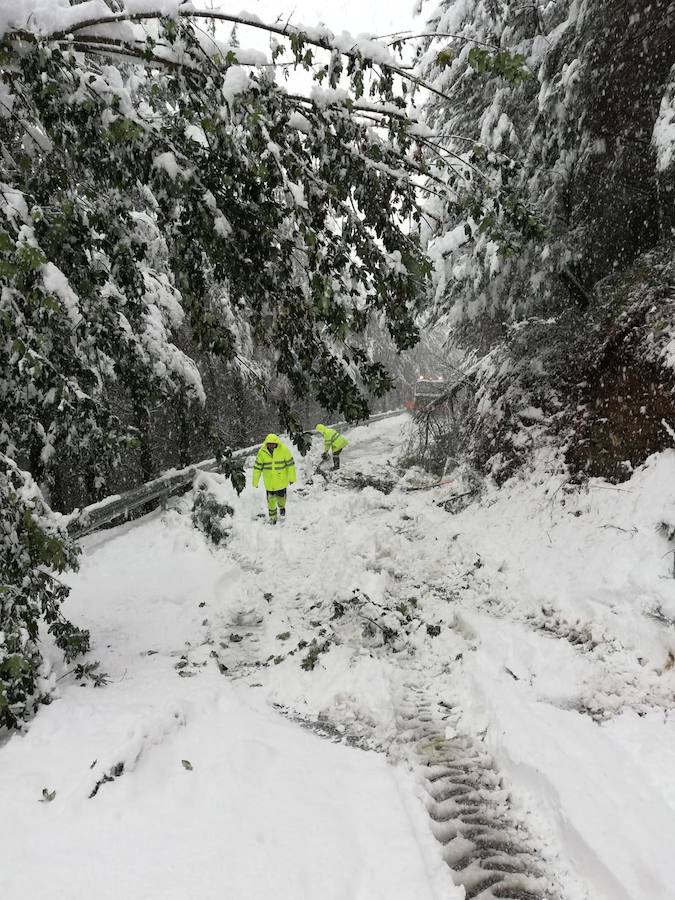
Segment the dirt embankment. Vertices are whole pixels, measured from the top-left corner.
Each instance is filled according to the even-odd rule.
[[[600,349],[589,355],[585,362],[586,375],[573,425],[574,435],[567,452],[567,460],[572,470],[617,481],[628,479],[633,468],[641,464],[653,453],[675,445],[675,244],[669,242],[642,258],[626,272],[601,286],[597,292],[598,304],[589,327],[593,327],[602,337]]]

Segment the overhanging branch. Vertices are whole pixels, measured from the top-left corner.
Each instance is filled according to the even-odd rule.
[[[182,19],[203,18],[225,22],[264,31],[288,39],[296,38],[307,44],[329,51],[336,51],[350,59],[381,65],[385,69],[443,99],[448,99],[447,95],[430,83],[411,72],[411,68],[393,61],[383,60],[359,47],[355,44],[351,47],[340,46],[333,35],[313,33],[312,29],[305,30],[288,22],[283,25],[265,23],[249,16],[209,10],[179,9],[176,14]],[[66,29],[60,29],[43,36],[39,36],[25,30],[10,32],[6,38],[34,42],[40,38],[47,41],[68,39],[69,35],[101,25],[113,25],[123,23],[138,23],[166,18],[166,14],[159,10],[148,10],[134,13],[124,12],[94,17],[75,23]],[[86,35],[87,41],[100,42],[96,35]],[[386,52],[386,48],[382,45],[382,50]]]

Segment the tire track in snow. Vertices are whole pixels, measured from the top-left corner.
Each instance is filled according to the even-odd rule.
[[[631,709],[640,716],[656,708],[672,709],[673,693],[668,684],[661,683],[661,674],[673,666],[672,652],[665,656],[662,671],[647,667],[636,651],[628,647],[619,638],[608,633],[605,627],[599,627],[592,621],[571,621],[553,607],[541,607],[540,611],[521,614],[499,611],[483,606],[483,610],[496,618],[501,618],[526,627],[532,632],[548,639],[563,641],[571,646],[577,654],[590,662],[602,680],[602,687],[598,696],[580,696],[572,708],[598,722],[604,722]]]
[[[432,701],[423,688],[409,683],[403,689],[396,718],[399,731],[391,747],[375,746],[361,733],[353,734],[342,725],[331,722],[328,718],[312,719],[280,704],[274,706],[285,717],[323,738],[350,746],[384,752],[394,761],[404,759],[417,773],[423,790],[432,833],[442,848],[442,854],[456,884],[464,887],[466,900],[563,900],[551,874],[553,867],[524,824],[517,821],[511,810],[509,793],[490,755],[468,735],[458,733],[447,724],[451,716],[457,722],[459,717],[449,706]]]
[[[399,706],[398,724],[400,728],[399,740],[415,765],[425,792],[432,833],[442,846],[443,857],[452,872],[455,883],[464,887],[466,900],[560,900],[560,895],[547,873],[551,868],[524,825],[517,822],[510,810],[509,798],[493,760],[470,736],[457,733],[454,727],[447,724],[451,717],[458,721],[459,716],[446,704],[441,711],[421,686],[408,685]]]
[[[489,578],[482,574],[480,569],[448,577],[447,596],[469,613],[480,612],[492,618],[523,626],[533,633],[547,639],[563,641],[571,646],[577,654],[593,666],[601,685],[599,697],[581,695],[577,702],[569,707],[599,722],[606,721],[630,709],[640,715],[655,708],[671,709],[673,695],[668,683],[661,683],[661,675],[675,664],[671,653],[664,653],[664,662],[661,671],[645,665],[637,650],[631,648],[617,635],[612,633],[608,622],[591,618],[571,620],[561,611],[549,605],[542,605],[537,609],[519,610],[512,599],[495,599]]]

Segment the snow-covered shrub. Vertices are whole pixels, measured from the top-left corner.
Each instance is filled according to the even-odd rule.
[[[4,454],[0,453],[0,610],[0,727],[15,727],[25,720],[48,695],[48,686],[42,678],[42,659],[38,644],[39,622],[45,622],[58,647],[62,649],[66,662],[89,650],[89,635],[66,620],[61,611],[61,604],[70,590],[54,576],[67,568],[76,566],[76,549],[63,530],[57,526],[39,491],[28,473],[22,471]]]
[[[192,521],[195,527],[204,533],[216,546],[224,542],[229,535],[231,524],[231,519],[234,514],[234,508],[217,496],[211,484],[212,478],[207,479],[198,476],[195,481],[192,512]]]

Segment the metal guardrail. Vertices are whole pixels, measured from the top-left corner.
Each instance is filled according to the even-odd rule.
[[[201,471],[210,472],[219,470],[216,458],[211,458],[179,470],[170,470],[153,480],[121,494],[111,496],[66,516],[68,532],[74,537],[79,538],[98,530],[107,524],[119,518],[125,518],[137,508],[156,501],[164,502],[191,484],[196,474]],[[334,428],[347,428],[365,425],[403,414],[404,408],[374,415],[360,423],[337,422],[328,427]],[[232,451],[232,459],[243,459],[257,452],[260,445],[256,445]]]

